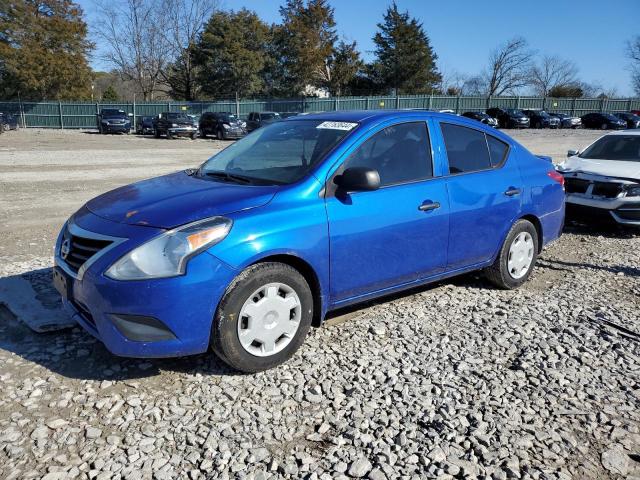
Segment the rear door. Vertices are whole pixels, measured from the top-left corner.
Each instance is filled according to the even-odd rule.
[[[523,184],[515,158],[511,158],[509,145],[496,137],[474,128],[454,122],[440,121],[440,129],[449,171],[447,185],[450,207],[450,231],[447,270],[455,270],[471,266],[491,260],[495,256],[512,224],[521,211],[521,195]]]
[[[326,204],[329,223],[331,296],[333,305],[339,304],[353,298],[407,283],[442,272],[446,266],[447,244],[449,223],[446,179],[434,176],[432,153],[426,121],[415,121],[389,125],[373,133],[350,153],[335,175],[350,167],[369,167],[377,170],[381,180],[380,190],[342,194],[331,191],[332,177],[328,182]]]

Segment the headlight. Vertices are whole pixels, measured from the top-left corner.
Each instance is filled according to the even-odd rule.
[[[174,128],[178,127],[178,125],[179,124],[173,123],[170,125]]]
[[[242,121],[241,123],[241,127],[244,128],[246,127],[246,122]]]
[[[141,280],[155,278],[171,277],[184,274],[188,260],[193,256],[223,240],[231,230],[232,220],[224,217],[213,217],[186,225],[164,233],[129,252],[114,263],[105,274],[110,278],[117,280]]]
[[[225,129],[229,129],[231,127],[227,124],[223,124],[223,128]]]
[[[626,188],[626,196],[640,196],[640,185],[631,185]]]
[[[106,124],[110,123],[106,120],[102,120],[101,123],[106,125]]]

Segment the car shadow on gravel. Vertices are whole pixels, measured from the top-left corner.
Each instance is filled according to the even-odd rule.
[[[212,353],[183,357],[163,359],[139,359],[118,357],[110,353],[101,342],[97,340],[78,326],[42,333],[38,333],[32,330],[12,312],[11,305],[0,303],[0,351],[10,352],[27,361],[36,363],[50,371],[68,378],[100,381],[104,380],[119,381],[139,379],[157,376],[166,371],[195,375],[242,375],[230,368]],[[59,315],[61,307],[58,294],[51,285],[52,268],[44,268],[23,273],[18,276],[30,282],[35,294],[32,301],[42,310],[51,312],[52,316]],[[7,354],[0,356],[3,370],[11,370],[11,363],[6,361]],[[0,288],[14,277],[0,277]]]

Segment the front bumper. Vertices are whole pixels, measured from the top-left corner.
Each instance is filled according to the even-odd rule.
[[[195,127],[170,127],[167,132],[174,136],[190,136],[198,133],[198,129]]]
[[[101,127],[103,132],[110,133],[128,133],[131,129],[131,128],[130,124],[102,124]]]
[[[231,139],[238,139],[243,137],[247,134],[246,130],[240,129],[226,129],[224,132],[226,138]]]
[[[69,297],[63,300],[64,307],[86,331],[104,343],[107,349],[115,355],[140,358],[181,356],[205,352],[209,345],[212,321],[218,304],[227,286],[238,272],[206,251],[192,258],[189,262],[185,276],[141,281],[117,281],[104,276],[103,272],[124,253],[159,234],[161,230],[115,223],[96,216],[83,209],[72,218],[73,224],[85,231],[111,236],[123,240],[109,251],[91,263],[81,276],[69,277],[71,283]],[[164,336],[152,335],[145,339],[144,333],[151,330],[142,328],[142,336],[132,334],[130,329],[123,327],[122,318],[135,320],[141,318],[154,320],[168,334]],[[59,255],[62,239],[62,232],[56,245],[55,265],[69,273],[70,268]]]
[[[586,220],[610,220],[619,224],[640,227],[640,198],[634,197],[610,199],[604,198],[590,198],[577,194],[567,194],[566,201],[569,213],[580,217]]]

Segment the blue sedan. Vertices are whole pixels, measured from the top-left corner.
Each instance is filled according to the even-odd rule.
[[[258,130],[213,156],[200,167],[117,188],[88,202],[65,223],[55,246],[54,284],[63,297],[63,303],[80,324],[116,355],[139,357],[183,356],[213,350],[233,368],[251,373],[283,363],[301,346],[311,326],[320,326],[328,311],[474,270],[483,270],[490,281],[501,288],[515,289],[529,278],[541,248],[560,236],[564,219],[564,181],[547,158],[534,156],[507,135],[472,120],[428,111],[349,111],[294,117]]]

